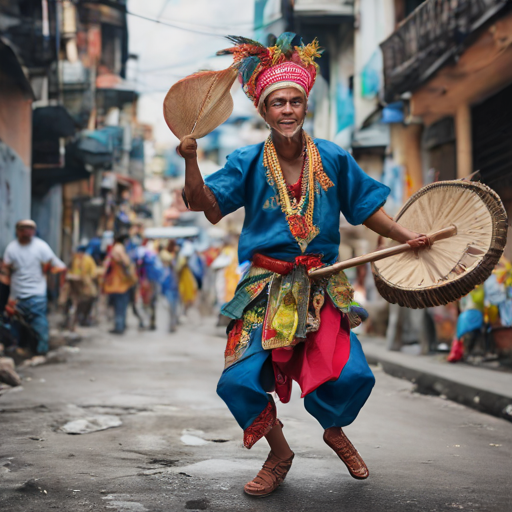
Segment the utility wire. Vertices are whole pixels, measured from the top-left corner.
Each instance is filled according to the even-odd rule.
[[[126,14],[135,17],[148,21],[173,28],[184,31],[204,35],[213,36],[217,36],[221,37],[225,34],[221,33],[208,32],[202,30],[198,30],[191,28],[187,28],[167,22],[156,19],[139,14],[134,13],[130,11],[126,10]]]
[[[127,9],[126,5],[119,4],[112,0],[97,0],[95,3],[106,5],[122,12],[128,15],[151,22],[188,32],[211,36],[223,37],[232,29],[224,28],[222,33],[216,32],[209,32],[192,28],[188,28],[164,21],[160,20],[160,17],[163,13],[168,3],[168,0],[165,3],[159,14],[157,19],[132,12]],[[176,64],[150,70],[140,70],[144,73],[151,73],[184,66],[190,62],[190,61],[182,63]],[[260,30],[277,21],[283,18],[280,18],[269,23],[260,25],[252,28],[252,31]],[[242,24],[238,24],[235,26],[239,27]],[[202,26],[208,28],[213,28],[215,27],[210,27]],[[194,24],[196,26],[200,26],[202,25]],[[249,24],[253,23],[247,22]]]
[[[206,29],[216,29],[223,30],[233,28],[234,25],[204,25],[199,23],[182,20],[174,20],[174,23],[189,25]],[[168,5],[170,0],[165,0],[161,9],[156,19],[156,20],[160,21]],[[236,23],[236,27],[246,25],[253,26],[254,22],[251,21]]]
[[[169,70],[173,70],[179,68],[190,66],[196,61],[203,60],[209,58],[209,57],[204,55],[199,55],[195,58],[190,58],[185,61],[177,62],[179,63],[170,64],[160,67],[141,70],[142,73],[154,73],[152,74],[158,73]],[[216,55],[211,55],[210,57],[214,57]]]
[[[201,26],[204,28],[220,29],[223,33],[202,31],[192,28],[188,28],[168,22],[159,20],[167,4],[166,1],[157,18],[146,16],[129,11],[125,5],[119,3],[114,0],[97,0],[90,3],[105,5],[125,13],[125,14],[149,21],[181,30],[204,35],[219,36],[224,36],[226,31],[228,31],[232,28],[236,28],[246,24],[251,26],[253,22],[245,22],[230,26],[210,26],[202,25],[191,22],[180,21],[180,23],[191,24],[195,26]],[[252,27],[252,30],[259,30],[283,18],[278,18],[270,23],[261,25],[256,27]],[[58,2],[63,0],[54,0]]]
[[[200,30],[192,28],[183,27],[175,24],[139,14],[126,10],[126,14],[135,17],[166,26],[180,30],[203,35],[225,37],[227,32],[233,31],[230,29],[236,30],[240,25],[233,26],[224,28],[219,27],[222,32],[209,32],[204,30]],[[252,31],[258,30],[264,28],[268,25],[262,25],[260,26],[251,28],[251,32]],[[196,26],[200,26],[201,25],[193,24]]]

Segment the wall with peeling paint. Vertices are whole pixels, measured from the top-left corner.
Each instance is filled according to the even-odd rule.
[[[38,229],[39,237],[46,241],[57,255],[61,255],[62,223],[63,206],[62,195],[62,185],[58,184],[53,186],[44,196],[33,196],[31,208],[32,214],[32,219],[37,223]]]
[[[0,255],[2,255],[8,243],[14,239],[15,235],[15,225],[18,220],[26,218],[30,218],[30,205],[31,189],[30,168],[26,166],[17,153],[9,146],[0,140]]]
[[[2,256],[7,244],[15,238],[15,222],[25,218],[30,218],[31,208],[31,182],[32,122],[32,94],[30,86],[26,80],[19,64],[13,52],[3,42],[0,46],[0,119],[0,256]]]

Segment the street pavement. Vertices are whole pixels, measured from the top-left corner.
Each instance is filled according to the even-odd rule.
[[[473,366],[462,362],[454,363],[447,362],[445,353],[425,356],[420,356],[398,351],[390,351],[386,349],[386,339],[375,337],[369,337],[364,340],[366,358],[372,364],[379,364],[385,372],[393,376],[406,379],[415,384],[415,389],[424,394],[441,395],[451,400],[489,414],[506,419],[512,423],[512,371],[506,366],[497,367],[493,369]]]
[[[165,311],[159,310],[162,329],[155,332],[137,332],[134,319],[130,319],[130,330],[120,338],[105,333],[106,329],[90,329],[77,354],[71,354],[67,362],[22,370],[23,385],[0,396],[0,510],[7,512],[87,511],[152,512],[199,510],[226,512],[298,512],[302,511],[385,512],[456,512],[512,512],[512,424],[441,398],[416,394],[411,383],[391,377],[374,366],[377,382],[375,390],[355,423],[345,429],[371,469],[369,480],[354,481],[334,453],[322,442],[322,429],[304,409],[296,389],[290,404],[277,406],[296,459],[285,483],[271,496],[263,500],[244,496],[243,485],[255,476],[269,451],[264,439],[251,450],[243,449],[240,430],[214,389],[223,367],[224,339],[213,318],[201,319],[195,310],[175,335],[163,331]],[[118,427],[79,435],[66,434],[62,429],[65,425],[71,430],[111,424]]]

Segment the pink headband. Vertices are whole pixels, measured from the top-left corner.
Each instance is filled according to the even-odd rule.
[[[275,84],[283,82],[283,87],[296,86],[303,91],[307,99],[313,86],[316,75],[316,68],[312,65],[308,69],[292,62],[288,61],[272,67],[262,72],[258,78],[255,97],[255,105],[261,105],[267,95],[280,87],[273,87],[266,92],[267,89]]]

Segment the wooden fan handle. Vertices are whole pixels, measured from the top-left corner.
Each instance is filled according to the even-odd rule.
[[[309,272],[309,276],[312,278],[327,277],[340,271],[360,265],[377,261],[415,249],[407,243],[377,251],[364,255],[346,260],[342,262],[336,263],[328,267],[314,270]],[[453,225],[427,235],[430,240],[431,244],[444,239],[449,238],[457,234],[457,227]]]

